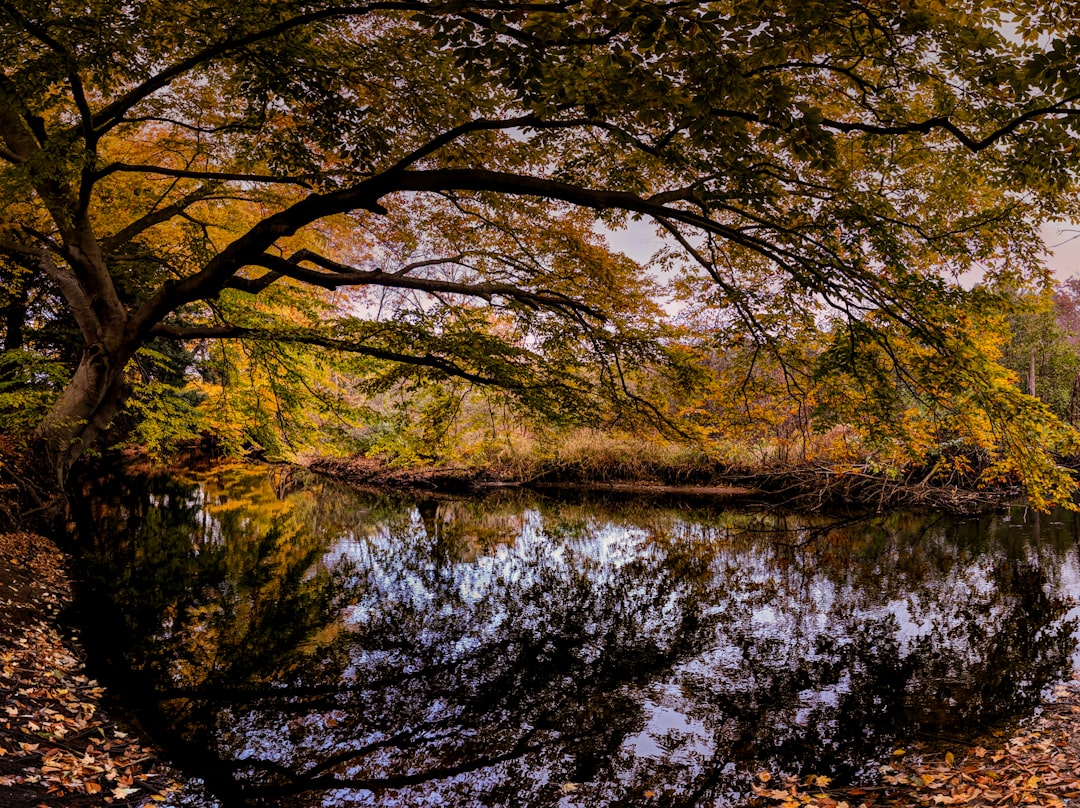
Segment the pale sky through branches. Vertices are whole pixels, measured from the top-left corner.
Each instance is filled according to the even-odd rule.
[[[1043,237],[1051,254],[1046,262],[1058,280],[1064,280],[1074,275],[1080,274],[1080,223],[1049,223],[1043,226]]]

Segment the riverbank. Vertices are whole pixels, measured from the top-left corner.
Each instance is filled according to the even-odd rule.
[[[137,806],[165,804],[181,789],[177,777],[163,765],[161,754],[124,719],[113,695],[87,674],[85,654],[74,631],[62,618],[72,602],[72,586],[67,570],[68,557],[49,539],[27,532],[0,533],[0,681],[0,806],[9,807],[90,808],[94,806]]]
[[[462,466],[395,466],[370,457],[342,458],[317,457],[302,464],[311,471],[359,488],[454,494],[478,493],[496,487],[522,487],[537,490],[577,490],[648,496],[673,496],[714,499],[739,505],[772,505],[795,511],[881,511],[901,509],[937,510],[955,514],[978,514],[1003,506],[1023,493],[1012,486],[979,487],[967,481],[937,480],[920,468],[903,475],[883,473],[864,466],[807,465],[778,468],[747,469],[716,464],[694,466],[635,464],[556,463],[530,468],[526,474],[514,468]]]
[[[1080,680],[1077,673],[1071,681],[1058,685],[1036,715],[1020,724],[1016,730],[984,745],[960,749],[940,749],[924,754],[913,748],[895,750],[890,763],[882,766],[880,786],[831,789],[827,775],[815,775],[801,780],[778,781],[768,772],[760,772],[755,805],[776,808],[913,808],[917,806],[963,805],[978,808],[1006,805],[1030,805],[1042,808],[1063,808],[1077,805],[1080,800]]]

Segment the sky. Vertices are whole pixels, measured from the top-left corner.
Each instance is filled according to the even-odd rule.
[[[1080,223],[1056,222],[1042,226],[1042,234],[1048,250],[1047,265],[1058,280],[1064,280],[1074,275],[1080,275]],[[598,225],[598,230],[604,233],[612,247],[637,260],[645,260],[657,250],[663,241],[655,233],[653,226],[646,222],[630,222],[626,228],[619,230],[611,230]]]
[[[1074,223],[1054,223],[1043,226],[1043,237],[1051,254],[1048,259],[1047,264],[1060,281],[1074,275],[1080,275],[1080,224]]]

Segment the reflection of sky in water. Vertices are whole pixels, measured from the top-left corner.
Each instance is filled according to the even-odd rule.
[[[156,648],[127,651],[142,680],[165,676],[175,685],[234,689],[271,682],[276,695],[245,701],[190,701],[189,732],[209,760],[235,761],[225,774],[266,795],[312,772],[356,780],[348,789],[327,783],[295,797],[297,805],[635,805],[646,790],[666,794],[671,805],[735,802],[762,766],[795,772],[826,765],[859,777],[879,750],[907,732],[949,733],[1026,707],[1042,686],[1080,660],[1056,628],[1080,614],[1080,607],[1054,602],[1080,590],[1075,540],[1068,524],[1045,522],[1040,539],[1001,519],[974,523],[899,515],[830,527],[825,520],[556,504],[388,503],[334,489],[321,499],[304,492],[270,496],[248,480],[242,497],[203,487],[155,494],[151,501],[162,525],[179,513],[190,526],[147,544],[143,579],[180,562],[205,583],[178,593],[147,618]],[[305,619],[312,626],[298,643],[278,642],[283,629]],[[303,612],[325,592],[334,607],[323,616]],[[184,661],[196,651],[215,661],[210,671]],[[123,520],[138,521],[139,506],[129,505]]]
[[[640,692],[644,728],[624,740],[619,752],[632,757],[652,758],[691,769],[716,752],[714,732],[693,714],[700,711],[695,694],[684,687],[686,677],[725,679],[737,687],[752,688],[755,682],[745,674],[748,662],[780,668],[824,660],[820,641],[826,636],[843,645],[847,639],[836,634],[835,613],[843,609],[850,624],[893,621],[900,654],[907,654],[932,635],[954,637],[963,635],[964,617],[941,604],[994,600],[996,555],[953,564],[944,576],[902,596],[876,600],[863,583],[806,564],[799,571],[796,589],[772,603],[762,603],[759,594],[776,586],[775,549],[767,547],[716,551],[711,562],[715,587],[729,586],[726,600],[713,608],[725,613],[711,642],[691,659],[677,665],[663,678],[652,682]],[[491,553],[441,570],[451,581],[461,600],[438,607],[440,615],[490,601],[494,593],[507,588],[541,583],[538,570],[562,567],[587,569],[593,583],[602,587],[614,571],[638,558],[658,556],[647,529],[599,521],[569,540],[547,535],[543,517],[536,509],[524,512],[521,529],[512,542],[499,544]],[[347,621],[359,624],[394,599],[406,599],[416,608],[439,597],[417,574],[404,574],[393,562],[404,541],[422,542],[428,537],[420,515],[414,512],[409,536],[394,535],[388,528],[375,529],[360,541],[353,537],[334,543],[326,560],[347,559],[371,571],[377,588],[347,612]],[[797,690],[791,722],[802,727],[839,708],[854,684],[849,671],[841,671],[835,681]],[[472,633],[456,639],[455,652],[466,656],[498,632],[507,615],[497,610],[468,623]],[[1075,551],[1059,559],[1058,586],[1064,592],[1080,592]],[[739,640],[749,633],[768,646],[771,658],[748,660]],[[706,540],[697,524],[678,524],[672,532],[682,541]],[[1010,604],[990,603],[982,615],[990,625],[1003,618]],[[958,643],[954,650],[966,661],[978,661],[981,650]],[[654,617],[662,624],[678,606],[675,594]],[[1074,607],[1064,619],[1080,616],[1080,607]],[[438,565],[427,563],[424,571],[433,573]],[[585,631],[592,634],[596,625],[586,624]]]

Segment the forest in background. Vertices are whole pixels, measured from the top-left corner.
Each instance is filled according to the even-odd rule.
[[[1077,484],[1063,460],[1077,455],[1079,280],[1056,284],[1043,265],[1042,222],[1075,218],[1080,79],[1077,9],[1064,2],[771,2],[762,4],[588,0],[584,2],[394,2],[355,5],[323,0],[176,4],[20,0],[0,5],[0,339],[0,432],[24,436],[62,481],[80,457],[123,444],[163,454],[184,444],[281,460],[322,454],[371,456],[393,465],[463,465],[521,477],[558,464],[780,467],[812,463],[945,482],[1024,483],[1035,505],[1070,500]],[[629,225],[656,232],[652,256],[628,256],[610,248],[606,235]]]

